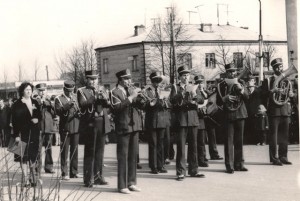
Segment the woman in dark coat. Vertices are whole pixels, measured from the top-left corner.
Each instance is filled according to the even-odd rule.
[[[26,149],[23,157],[15,155],[15,161],[20,163],[24,178],[27,178],[27,168],[29,167],[30,171],[31,181],[31,185],[35,185],[36,181],[34,177],[34,173],[37,161],[39,154],[38,152],[39,148],[39,140],[40,130],[38,122],[40,121],[41,117],[39,106],[38,102],[31,98],[32,93],[33,89],[33,85],[28,82],[23,82],[18,89],[20,98],[13,104],[12,109],[12,113],[13,135],[16,143],[20,141],[27,143]]]

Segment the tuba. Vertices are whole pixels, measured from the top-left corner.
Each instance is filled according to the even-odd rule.
[[[292,85],[289,79],[287,79],[287,77],[298,72],[296,67],[293,64],[292,67],[289,68],[276,78],[272,86],[272,89],[278,88],[278,92],[273,93],[273,94],[272,98],[274,103],[277,105],[283,105],[288,102],[289,98],[289,92],[292,88]]]
[[[242,104],[242,96],[241,98],[242,93],[241,92],[243,91],[244,87],[241,83],[238,82],[238,80],[244,77],[248,74],[251,73],[248,67],[245,67],[236,78],[232,79],[225,79],[225,81],[227,84],[228,85],[227,94],[235,97],[235,99],[236,100],[232,101],[227,100],[225,104],[226,108],[230,111],[236,111]]]
[[[243,94],[241,93],[244,88],[244,86],[240,83],[238,82],[238,78],[233,78],[235,79],[225,79],[225,81],[227,84],[228,85],[227,94],[235,97],[235,100],[231,101],[227,100],[225,103],[226,108],[230,111],[236,111],[242,104],[241,95]]]

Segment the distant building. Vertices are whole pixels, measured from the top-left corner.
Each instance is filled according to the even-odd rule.
[[[180,51],[177,51],[177,66],[182,65],[186,65],[192,70],[193,74],[202,74],[211,82],[218,78],[222,72],[222,59],[220,55],[220,46],[226,48],[226,55],[227,59],[235,62],[238,68],[245,66],[245,62],[250,62],[253,67],[258,67],[258,33],[252,31],[245,27],[236,27],[229,25],[222,25],[203,24],[199,25],[185,25],[189,37],[186,41],[178,39],[176,42],[181,46],[177,49],[184,48],[189,50],[180,56]],[[158,50],[155,45],[157,41],[151,40],[149,36],[151,30],[147,31],[143,25],[139,26],[135,26],[134,35],[121,40],[101,46],[96,49],[97,62],[97,66],[100,73],[99,77],[102,84],[108,88],[113,88],[117,80],[115,74],[116,72],[126,68],[130,69],[132,73],[132,80],[138,86],[143,86],[150,83],[148,76],[154,69],[162,71],[161,62],[158,56]],[[287,47],[287,39],[277,38],[273,36],[263,35],[266,46],[264,50],[264,70],[267,71],[270,67],[271,58],[282,57],[286,67],[288,62]],[[165,47],[165,51],[169,51],[170,40],[164,36],[163,41]],[[247,61],[245,55],[246,51],[252,57]]]
[[[18,96],[18,88],[21,84],[23,82],[12,82],[5,84],[6,83],[1,83],[0,86],[0,97],[4,99],[9,98],[17,98]],[[62,93],[63,92],[63,88],[64,80],[53,80],[49,81],[36,81],[30,82],[35,86],[39,83],[46,83],[47,85],[47,94],[50,96],[54,95],[58,95]],[[37,93],[35,89],[33,93]]]

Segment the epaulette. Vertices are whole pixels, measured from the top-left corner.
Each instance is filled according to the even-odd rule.
[[[79,92],[85,100],[87,100],[82,90],[83,89],[87,88],[85,87],[80,87],[82,88],[78,88],[77,92],[78,90]]]
[[[54,100],[54,101],[57,100],[58,100],[58,101],[62,107],[63,105],[59,97],[60,97],[64,96],[62,94],[57,96],[56,96]]]

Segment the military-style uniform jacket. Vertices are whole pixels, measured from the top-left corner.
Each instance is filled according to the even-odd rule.
[[[42,118],[40,124],[41,132],[44,133],[53,133],[55,129],[54,128],[54,122],[53,118],[55,118],[55,112],[54,107],[48,97],[46,97],[46,98],[43,102],[39,99],[37,99],[38,105],[39,103]]]
[[[81,115],[79,127],[79,133],[85,133],[86,129],[89,125],[91,127],[95,126],[95,118],[99,118],[97,117],[100,116],[104,118],[104,134],[108,133],[111,131],[111,127],[109,118],[108,113],[109,115],[109,105],[107,101],[108,100],[104,100],[96,98],[97,94],[97,92],[93,89],[85,87],[83,87],[78,89],[77,93],[77,97]]]
[[[76,96],[72,97],[72,99],[67,97],[63,94],[61,94],[55,98],[55,108],[56,114],[60,117],[59,126],[59,133],[65,133],[74,134],[78,133],[79,125],[79,114],[77,98]]]
[[[199,121],[198,114],[197,109],[198,111],[198,104],[202,104],[204,103],[204,99],[203,98],[199,93],[199,91],[196,91],[197,93],[196,97],[193,98],[193,100],[189,98],[185,97],[183,97],[182,91],[184,90],[180,84],[180,83],[172,86],[170,97],[170,102],[171,102],[173,106],[173,110],[175,114],[174,116],[175,118],[175,122],[174,120],[175,125],[182,127],[199,126]],[[191,86],[190,83],[189,86]]]
[[[199,124],[198,129],[200,130],[204,130],[205,128],[205,123],[204,118],[206,114],[206,113],[205,109],[202,109],[198,104],[198,110]],[[207,91],[203,91],[206,93],[201,92],[199,88],[196,90],[198,91],[197,94],[199,94],[204,101],[203,105],[204,103],[205,105],[205,99],[206,101],[208,97],[208,93]],[[202,105],[201,103],[200,105]]]
[[[136,131],[141,131],[142,129],[142,114],[140,110],[142,108],[142,104],[141,104],[139,99],[138,98],[134,98],[131,103],[127,96],[124,88],[118,85],[111,91],[111,102],[113,110],[115,126],[117,134],[128,133],[130,133]]]
[[[151,106],[149,100],[145,105],[145,113],[146,111],[145,120],[145,127],[146,129],[165,128],[170,125],[170,113],[168,109],[171,105],[170,106],[171,103],[167,100],[163,100],[158,97],[156,97],[155,92],[155,87],[151,86],[145,89],[146,93],[146,94],[149,98],[150,99],[157,99],[156,104],[152,106]],[[158,94],[160,93],[160,89],[158,87]]]
[[[218,83],[217,88],[217,105],[222,107],[223,105],[225,118],[231,121],[239,119],[244,119],[248,117],[247,110],[245,105],[245,101],[249,98],[247,90],[244,90],[244,94],[242,96],[241,94],[240,102],[241,100],[241,105],[237,110],[233,111],[228,110],[226,103],[228,100],[228,96],[230,92],[228,90],[229,87],[225,80],[225,79]],[[239,79],[238,82],[244,86],[244,81]]]
[[[291,114],[291,106],[289,102],[289,101],[286,103],[282,105],[277,105],[273,100],[273,94],[275,94],[271,92],[273,84],[275,80],[275,75],[272,76],[264,80],[262,84],[263,91],[265,92],[265,100],[267,107],[269,117],[270,116],[290,116]]]

